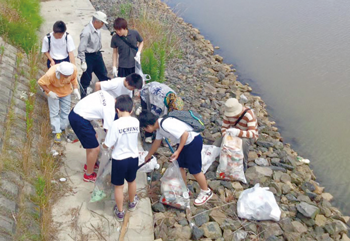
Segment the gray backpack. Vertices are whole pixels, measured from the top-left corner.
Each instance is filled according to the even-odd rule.
[[[202,132],[205,128],[203,119],[201,115],[196,112],[190,110],[188,111],[183,111],[175,110],[171,112],[170,112],[166,115],[163,118],[160,123],[161,128],[165,131],[163,127],[162,128],[162,123],[168,118],[170,117],[175,118],[191,126],[192,127],[194,132]]]

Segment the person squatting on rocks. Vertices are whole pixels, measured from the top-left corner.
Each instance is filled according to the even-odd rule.
[[[68,123],[68,116],[70,109],[71,103],[71,99],[72,87],[73,85],[73,92],[76,99],[80,99],[80,94],[78,90],[77,74],[77,70],[75,66],[71,63],[67,62],[60,62],[62,63],[52,66],[37,82],[48,96],[48,104],[50,115],[50,120],[51,126],[55,135],[54,140],[57,143],[61,142],[61,134],[65,129]]]
[[[137,116],[142,111],[149,111],[158,117],[161,117],[174,110],[183,110],[184,103],[181,98],[177,95],[175,91],[165,84],[157,82],[152,82],[145,85],[142,89],[140,94],[141,98],[141,106],[136,112]],[[145,143],[152,143],[152,133],[145,132]]]
[[[194,176],[199,185],[201,190],[198,196],[194,201],[194,205],[199,206],[205,204],[213,195],[212,190],[208,187],[206,178],[201,169],[202,167],[202,163],[201,152],[203,144],[202,136],[198,132],[193,132],[193,128],[187,124],[177,119],[169,117],[161,124],[162,119],[153,114],[149,111],[144,111],[139,115],[140,127],[146,131],[151,133],[156,131],[156,138],[148,154],[145,158],[145,160],[149,160],[159,147],[163,138],[169,138],[174,143],[178,143],[178,149],[172,154],[170,162],[177,159],[183,179],[186,185],[186,172],[184,168],[188,169],[190,173]]]
[[[53,27],[53,31],[45,36],[43,40],[41,52],[45,54],[47,58],[47,67],[48,69],[54,65],[63,62],[69,62],[75,65],[75,60],[73,51],[75,50],[75,47],[73,39],[66,31],[66,24],[62,21],[56,21]]]
[[[124,186],[124,178],[128,183],[129,204],[127,209],[130,211],[134,211],[138,203],[138,197],[136,194],[136,175],[138,168],[138,160],[139,156],[138,147],[138,138],[140,126],[138,119],[131,116],[133,108],[133,101],[129,95],[121,95],[116,100],[115,108],[118,115],[118,120],[115,120],[107,134],[103,147],[106,148],[113,148],[112,155],[111,183],[115,186],[114,193],[116,204],[114,208],[114,212],[118,221],[123,221],[125,213],[123,209],[123,202],[124,196],[123,192]]]
[[[94,72],[97,77],[100,81],[104,81],[109,79],[107,75],[107,71],[101,52],[102,45],[101,40],[101,34],[100,30],[104,24],[107,24],[107,16],[102,12],[98,11],[93,14],[92,21],[88,24],[84,28],[80,35],[80,43],[78,49],[78,57],[81,61],[81,68],[83,72],[81,79],[81,86],[82,84],[81,95],[83,99],[87,94],[87,87],[89,86],[92,79],[92,73]]]
[[[128,29],[127,21],[122,18],[117,18],[114,22],[114,28],[116,31],[111,40],[111,48],[113,48],[113,76],[124,77],[128,76],[130,74],[135,73],[135,60],[140,63],[141,54],[143,47],[143,40],[137,30]]]
[[[239,103],[237,99],[233,98],[229,98],[225,103],[225,110],[223,118],[223,123],[221,129],[222,136],[224,136],[228,130],[234,136],[242,138],[242,142],[244,157],[244,172],[247,168],[247,164],[248,158],[249,148],[258,138],[258,132],[257,128],[258,126],[256,117],[252,110],[246,107],[244,107]]]
[[[79,101],[69,114],[69,121],[72,128],[82,145],[85,150],[86,148],[86,163],[84,166],[84,172],[83,180],[87,182],[95,182],[97,174],[93,171],[99,168],[96,164],[97,159],[100,151],[100,146],[98,141],[96,137],[96,132],[94,128],[91,123],[92,120],[98,120],[103,119],[103,128],[108,131],[111,127],[115,117],[115,107],[116,99],[105,91],[100,90],[91,94],[87,96],[83,99]]]

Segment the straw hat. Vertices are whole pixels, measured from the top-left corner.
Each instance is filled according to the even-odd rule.
[[[227,100],[225,104],[225,113],[223,113],[227,116],[235,116],[241,113],[243,109],[243,106],[239,103],[237,99],[233,98],[231,98]]]
[[[104,13],[100,11],[98,11],[94,13],[93,16],[95,18],[100,21],[101,21],[106,24],[108,24],[107,19],[107,15]]]

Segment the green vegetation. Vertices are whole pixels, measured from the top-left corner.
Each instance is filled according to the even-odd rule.
[[[20,47],[27,53],[38,43],[37,31],[38,31],[43,21],[42,17],[40,15],[40,0],[0,0],[0,35],[9,41],[10,43]]]

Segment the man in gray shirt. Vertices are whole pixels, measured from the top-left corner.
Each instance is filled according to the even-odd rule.
[[[143,40],[137,30],[128,29],[127,22],[124,18],[117,18],[114,22],[114,29],[116,30],[116,34],[113,35],[111,42],[111,46],[113,49],[113,75],[120,77],[125,77],[135,72],[135,60],[140,63],[140,57],[143,46]]]
[[[87,92],[87,88],[90,84],[92,77],[93,71],[97,77],[100,81],[104,81],[109,79],[107,75],[107,70],[100,51],[102,47],[101,40],[101,34],[100,30],[104,24],[107,24],[107,16],[102,12],[98,11],[93,14],[92,21],[88,24],[84,28],[80,35],[80,43],[78,49],[78,57],[81,61],[81,68],[83,72],[81,79],[81,83],[82,87],[81,92],[81,98],[85,97]]]

